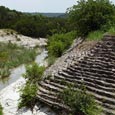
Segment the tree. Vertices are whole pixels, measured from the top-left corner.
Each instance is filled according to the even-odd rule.
[[[108,0],[81,0],[77,2],[78,4],[68,9],[69,17],[70,21],[74,24],[76,29],[77,29],[78,35],[83,35],[83,36],[88,34],[91,30],[92,31],[99,29],[109,21],[113,21],[113,17],[115,14],[115,6]]]

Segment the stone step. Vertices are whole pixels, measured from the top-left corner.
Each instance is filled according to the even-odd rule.
[[[43,82],[41,83],[40,84],[41,87],[46,89],[50,91],[59,92],[63,90],[52,85],[48,84],[44,82]]]
[[[106,69],[111,71],[112,68],[115,68],[114,62],[103,64],[102,64],[100,60],[100,63],[95,63],[94,59],[91,63],[91,60],[89,64],[89,61],[85,60],[83,61],[76,64],[75,62],[73,66],[79,66],[77,67],[81,66],[79,67],[85,67],[89,68],[93,67],[98,69],[102,69],[106,70]]]
[[[111,99],[111,98],[115,99],[115,93],[113,92],[114,93],[110,92],[107,92],[109,91],[97,89],[97,86],[96,88],[91,86],[86,85],[87,89],[92,92],[94,92],[100,95],[105,96]],[[72,81],[71,79],[62,77],[63,76],[57,76],[58,79],[62,79],[63,80],[64,79],[71,82],[79,84],[82,84],[82,81],[80,80],[74,80]],[[85,84],[85,81],[84,82]]]
[[[97,70],[95,73],[93,72],[92,71],[96,71],[92,69],[90,73],[90,70],[89,73],[90,74],[92,75],[96,78],[103,78],[104,81],[104,79],[110,81],[110,82],[114,82],[114,79],[115,77],[113,73],[112,75],[108,77],[108,75],[104,73],[104,74],[97,73]],[[89,69],[85,67],[81,70],[78,70],[76,67],[76,69],[71,66],[72,67],[69,67],[65,70],[62,71],[66,72],[67,71],[69,75],[69,73],[72,74],[72,72],[74,76],[75,74],[78,75],[82,75],[83,77],[84,73],[88,72],[87,70]]]
[[[57,74],[59,74],[60,77],[60,75],[66,77],[66,78],[70,78],[75,80],[75,79],[79,80],[83,80],[87,82],[92,82],[93,83],[94,81],[94,84],[105,87],[109,87],[108,86],[112,89],[114,90],[115,88],[115,84],[109,83],[100,79],[94,77],[94,76],[89,75],[85,74],[87,75],[81,75],[77,74],[77,76],[74,72],[73,76],[71,73],[71,75],[67,73],[63,72]],[[67,70],[66,69],[66,71],[67,71]],[[87,77],[84,77],[85,76]]]
[[[74,65],[79,66],[80,63],[82,67],[83,66],[85,65],[87,67],[91,67],[92,65],[95,66],[99,67],[103,68],[101,67],[110,68],[114,68],[115,67],[114,62],[108,63],[106,61],[104,62],[105,61],[100,61],[93,58],[89,58],[86,60],[80,60],[79,63],[74,63],[73,67]],[[90,60],[89,61],[89,59],[90,59]]]
[[[74,70],[70,68],[66,69],[68,70],[63,70],[63,75],[71,77],[72,76],[77,76],[75,77],[79,76],[83,76],[84,77],[85,76],[92,79],[92,78],[95,79],[100,80],[104,82],[112,84],[112,83],[115,84],[115,80],[114,82],[115,77],[112,76],[112,78],[110,78],[107,76],[105,75],[107,74],[103,74],[101,75],[96,73],[96,75],[94,72],[92,76],[92,73],[88,72],[81,73],[83,72],[79,73],[79,71]],[[65,73],[67,74],[64,74]],[[90,76],[90,74],[91,74],[91,75]],[[106,76],[106,77],[105,78],[105,76]]]
[[[53,87],[57,87],[61,89],[67,88],[66,87],[66,86],[61,84],[50,81],[47,80],[44,82],[48,84],[49,82],[49,84],[55,86]]]
[[[60,100],[57,96],[53,95],[50,95],[46,93],[42,94],[44,93],[39,93],[39,96],[43,97],[43,98],[51,100],[53,102],[58,102],[59,104]]]
[[[104,103],[107,102],[107,97],[101,96],[97,94],[94,94],[94,92],[93,92],[93,95],[97,98],[97,100],[99,100],[100,102],[102,102],[102,100],[104,100]],[[48,98],[50,100],[50,98],[51,98],[51,100],[54,100],[51,97],[53,96],[50,96]],[[113,103],[113,100],[111,100],[111,102]],[[42,97],[43,97],[43,94]],[[47,98],[45,97],[45,98]],[[90,92],[91,93],[91,92]],[[49,95],[49,94],[48,95]],[[55,98],[54,98],[55,99]],[[109,100],[110,101],[110,100]]]
[[[68,80],[66,81],[75,83],[77,81],[78,82],[78,80],[75,79],[77,78],[73,77],[68,78],[70,77],[65,77],[60,74],[59,75],[55,75],[55,78],[59,79],[63,81],[64,81]],[[79,80],[80,83],[82,81],[80,80]]]
[[[96,100],[96,102],[100,105],[104,107],[104,108],[110,110],[108,109],[112,110],[115,110],[115,106],[111,105],[112,104],[105,103],[101,101]]]
[[[107,91],[97,89],[97,88],[92,87],[88,86],[86,86],[87,90],[91,92],[95,92],[95,94],[96,94],[107,97],[107,99],[111,99],[110,100],[112,99],[113,102],[115,105],[115,93],[105,92]],[[110,101],[110,103],[111,103],[111,102]],[[113,101],[113,100],[114,100],[114,101]]]
[[[72,82],[68,81],[58,78],[55,77],[55,79],[50,79],[50,81],[60,84],[66,86],[68,84],[75,84]],[[79,86],[79,85],[78,84],[78,86]]]
[[[94,96],[96,100],[97,100],[103,103],[107,103],[113,106],[115,106],[115,98],[107,97],[105,95],[101,95],[96,92],[94,92],[90,90],[90,92],[88,89],[88,92]]]
[[[86,85],[89,85],[89,86],[91,85],[100,89],[102,89],[108,91],[108,92],[115,92],[115,88],[112,88],[104,85],[104,84],[103,85],[102,84],[101,85],[94,82],[93,82],[95,79],[90,78],[90,81],[89,81],[89,78],[88,77],[84,77],[80,75],[75,75],[76,79],[79,79],[79,80],[84,80],[84,81]],[[72,76],[72,73],[71,73],[71,76]],[[101,81],[101,82],[104,82],[104,81]],[[68,70],[65,70],[68,71]],[[92,81],[90,82],[90,81]],[[70,74],[69,74],[70,75]]]
[[[60,108],[58,107],[69,110],[71,109],[63,104],[53,101],[49,100],[50,99],[42,98],[44,97],[37,95],[39,96],[37,96],[39,100],[47,104],[51,107],[53,106],[54,107]]]
[[[45,94],[45,93],[50,95],[54,95],[57,96],[57,93],[50,90],[46,89],[43,87],[39,86],[39,88],[37,92],[37,94],[41,93]]]
[[[103,40],[103,42],[107,42],[110,41],[115,42],[114,36],[115,37],[114,35],[104,35]]]
[[[98,78],[109,83],[111,83],[115,84],[115,79],[114,81],[115,77],[114,75],[112,71],[111,74],[113,75],[110,75],[110,73],[108,73],[109,75],[106,74],[106,72],[102,73],[101,74],[102,70],[101,71],[97,71],[96,69],[96,71],[92,69],[92,71],[90,68],[90,72],[88,68],[84,68],[81,70],[77,70],[79,69],[75,67],[73,68],[71,67],[67,68],[71,71],[73,71],[71,72],[69,73],[71,74],[73,72],[73,75],[77,74],[76,75],[80,74],[78,75],[82,74],[80,75],[85,76],[85,74],[88,74],[90,76],[94,76],[94,78]],[[65,71],[66,71],[66,70],[65,69]],[[97,74],[97,72],[98,72],[98,73]]]
[[[53,96],[49,96],[49,94],[43,94],[39,96],[41,96],[41,97],[52,101],[55,102],[57,97]],[[97,102],[103,103],[101,101],[105,99],[104,97],[99,98],[99,97],[98,95],[99,100],[102,100]],[[114,107],[110,105],[111,107],[112,108],[109,107],[108,111],[109,109],[113,108],[114,110]],[[107,104],[103,104],[104,107],[107,107]],[[98,96],[96,94],[92,94],[95,96],[95,95]],[[107,110],[106,108],[105,110]],[[105,102],[104,101],[104,103],[105,103]]]
[[[93,57],[89,57],[87,58],[88,59],[83,61],[85,62],[86,61],[88,63],[86,64],[90,64],[90,65],[94,63],[96,63],[98,65],[103,65],[101,66],[106,67],[108,63],[106,63],[108,62],[104,60],[104,57],[103,60],[96,59]],[[82,64],[82,61],[81,62]]]
[[[98,68],[93,68],[95,67],[90,66],[90,68],[85,67],[85,64],[84,67],[78,66],[70,66],[73,67],[75,69],[77,69],[75,70],[81,72],[79,71],[83,72],[82,71],[84,72],[87,71],[94,75],[96,74],[94,73],[97,73],[101,75],[101,74],[105,75],[105,73],[107,77],[107,75],[111,76],[115,74],[113,73],[115,72],[111,71],[113,69],[109,70],[108,69],[103,67],[102,69]],[[113,76],[113,78],[114,78],[114,77]]]

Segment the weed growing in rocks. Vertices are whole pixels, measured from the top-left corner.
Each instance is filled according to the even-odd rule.
[[[37,84],[42,80],[42,76],[45,69],[45,67],[37,65],[38,64],[34,63],[33,64],[26,67],[26,73],[23,75],[26,80],[26,84],[25,85],[20,91],[21,94],[18,106],[19,109],[23,107],[27,107],[31,109],[31,111],[36,103],[37,97],[36,99],[37,90],[38,90],[37,86],[38,86]]]
[[[23,107],[27,107],[33,109],[34,106],[36,102],[37,97],[36,99],[37,88],[35,84],[31,84],[27,83],[26,84],[20,91],[21,92],[20,101],[18,105],[18,107],[19,109]]]
[[[91,95],[86,93],[86,89],[82,84],[82,87],[78,90],[77,91],[73,85],[69,85],[68,88],[65,89],[60,95],[61,98],[64,105],[68,106],[71,110],[71,115],[100,115],[101,111],[98,107],[100,106],[95,102],[95,101],[94,97]]]

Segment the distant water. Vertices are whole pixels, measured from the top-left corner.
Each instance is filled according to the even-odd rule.
[[[24,64],[16,68],[11,71],[11,75],[7,78],[3,80],[0,81],[0,90],[1,90],[7,86],[18,80],[22,75],[23,74],[25,73],[26,69],[25,70],[25,65]],[[44,60],[48,55],[46,50],[43,50],[42,53],[37,56],[36,57],[35,62],[41,65],[43,65]]]

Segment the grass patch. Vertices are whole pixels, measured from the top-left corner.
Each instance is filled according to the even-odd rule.
[[[98,41],[102,39],[103,37],[104,32],[102,31],[96,30],[98,31],[91,32],[88,34],[87,39],[89,41]]]
[[[10,73],[10,69],[14,68],[24,63],[27,63],[32,62],[35,58],[35,57],[37,54],[35,50],[36,49],[29,49],[19,46],[15,45],[17,44],[7,43],[8,44],[4,43],[0,43],[0,74],[1,78],[3,78],[8,77]]]
[[[50,56],[47,58],[48,66],[52,66],[50,65],[54,64],[54,62],[55,62],[57,58],[54,56]]]
[[[100,30],[94,31],[89,33],[87,37],[87,40],[90,41],[100,41],[103,37],[104,33],[105,34],[115,35],[115,27],[113,26],[111,27],[107,30],[105,32]]]

